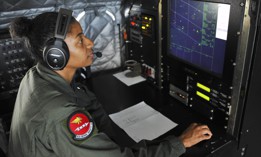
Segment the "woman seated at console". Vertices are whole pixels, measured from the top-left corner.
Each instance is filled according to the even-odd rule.
[[[203,140],[210,139],[212,134],[207,125],[192,124],[178,137],[170,136],[157,143],[149,144],[143,141],[136,147],[130,148],[128,147],[122,148],[113,141],[113,133],[109,131],[110,123],[110,119],[96,99],[94,95],[83,85],[75,82],[74,77],[77,69],[82,67],[91,66],[93,59],[93,42],[85,36],[79,23],[71,16],[71,12],[64,9],[58,13],[54,12],[49,12],[41,14],[32,19],[21,17],[14,20],[10,26],[10,31],[13,38],[18,37],[25,39],[27,45],[30,51],[37,60],[37,64],[28,71],[24,77],[20,85],[14,109],[10,133],[9,150],[9,157],[42,157],[46,156],[51,157],[57,156],[64,157],[135,157],[174,157],[179,156],[185,152],[186,148],[194,145]],[[70,21],[61,24],[57,23],[57,21]],[[59,32],[54,32],[57,26]]]

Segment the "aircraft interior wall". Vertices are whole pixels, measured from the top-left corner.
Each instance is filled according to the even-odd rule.
[[[35,0],[18,0],[12,1],[0,0],[0,147],[4,151],[0,153],[5,154],[11,120],[12,112],[20,82],[27,70],[35,64],[34,59],[30,56],[21,39],[11,39],[8,29],[11,20],[17,17],[24,16],[29,18],[48,11],[57,11],[61,8],[67,8],[73,10],[73,15],[80,23],[83,28],[84,34],[94,42],[94,52],[102,53],[101,57],[95,57],[92,66],[82,70],[81,79],[86,80],[93,74],[114,69],[126,69],[129,63],[136,68],[132,75],[141,75],[152,87],[166,95],[175,103],[185,108],[190,112],[200,117],[210,124],[221,130],[222,135],[208,150],[208,156],[254,157],[258,152],[258,142],[261,136],[257,133],[261,130],[258,124],[260,103],[257,95],[260,87],[260,68],[259,64],[260,56],[260,2],[256,0],[211,0],[207,1],[199,0],[153,0],[149,1],[143,0],[90,0],[86,1],[78,0],[67,1],[57,0],[45,0],[41,1]],[[189,154],[183,157],[194,156]]]

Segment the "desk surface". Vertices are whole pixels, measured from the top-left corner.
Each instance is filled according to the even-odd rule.
[[[108,114],[117,112],[131,106],[143,101],[172,120],[179,125],[167,133],[158,138],[161,138],[173,134],[177,136],[183,131],[187,128],[190,123],[194,122],[206,124],[208,125],[213,133],[212,139],[208,141],[204,141],[198,144],[191,148],[187,149],[187,152],[182,156],[186,157],[199,156],[207,156],[221,150],[221,148],[227,147],[231,142],[231,138],[221,127],[217,126],[210,121],[191,110],[187,107],[180,103],[161,91],[154,87],[146,81],[131,86],[127,86],[112,75],[117,72],[115,70],[110,72],[105,72],[97,73],[91,77],[88,81],[88,85],[91,90],[95,93],[98,99],[108,113]],[[120,137],[119,144],[123,146],[130,146],[136,143],[121,129],[115,125],[114,127],[116,132]]]

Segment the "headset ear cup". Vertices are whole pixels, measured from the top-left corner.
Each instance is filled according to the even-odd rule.
[[[65,40],[57,38],[53,38],[49,40],[48,40],[44,49],[43,54],[43,59],[47,65],[49,67],[54,70],[62,70],[66,65],[69,59],[69,50],[67,44],[63,41]]]

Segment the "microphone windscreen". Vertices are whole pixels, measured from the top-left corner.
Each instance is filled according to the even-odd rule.
[[[96,56],[97,57],[99,58],[102,57],[102,53],[100,52],[96,52],[94,53]]]

